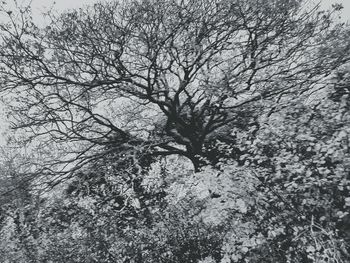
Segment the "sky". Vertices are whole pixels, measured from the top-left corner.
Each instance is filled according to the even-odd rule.
[[[35,14],[39,17],[42,12],[45,12],[48,8],[54,4],[55,8],[59,11],[64,11],[64,10],[77,8],[97,2],[104,1],[108,0],[31,0],[32,4],[32,8]],[[350,0],[314,0],[315,2],[320,1],[323,8],[330,8],[332,4],[336,3],[340,3],[344,6],[342,18],[345,21],[350,21]],[[30,2],[30,0],[16,0],[20,3],[26,3]],[[15,0],[7,0],[6,2],[10,3]]]
[[[38,21],[41,21],[40,14],[48,10],[54,4],[55,9],[59,12],[69,9],[72,9],[81,7],[102,1],[102,2],[107,0],[31,0],[32,9],[34,14],[34,18]],[[342,11],[342,16],[341,20],[350,22],[350,0],[321,0],[321,6],[326,9],[331,7],[331,5],[335,3],[339,3],[343,5],[344,9]],[[4,139],[1,133],[6,125],[5,117],[1,117],[2,109],[0,104],[0,145],[4,143]],[[30,2],[30,0],[16,0],[20,3],[26,3]],[[9,4],[15,0],[7,0],[8,5]],[[1,22],[1,16],[0,19]]]
[[[348,0],[337,0],[339,1],[331,0],[322,0],[321,3],[322,6],[326,8],[332,7],[330,6],[335,3],[339,3],[343,5],[344,9],[342,11],[342,19],[345,21],[349,21],[350,23],[350,1]]]
[[[40,13],[45,10],[55,2],[55,7],[59,10],[63,11],[63,10],[81,7],[85,5],[88,5],[96,2],[100,2],[97,0],[32,0],[32,6],[34,11]],[[320,0],[322,6],[326,8],[330,7],[332,4],[336,3],[340,3],[344,6],[343,13],[343,17],[344,21],[350,20],[350,0]],[[22,0],[22,1],[27,2],[26,0]],[[8,0],[9,2],[12,0]],[[21,2],[20,0],[18,1]],[[106,0],[101,0],[104,1]]]

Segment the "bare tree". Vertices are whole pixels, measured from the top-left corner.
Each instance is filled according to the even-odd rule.
[[[14,128],[26,131],[27,139],[36,141],[40,147],[57,145],[64,155],[50,157],[52,167],[45,165],[42,173],[61,175],[78,168],[96,158],[104,157],[107,150],[139,157],[145,151],[152,155],[180,154],[189,158],[198,171],[204,143],[223,133],[230,134],[230,129],[245,122],[252,126],[264,109],[270,110],[280,101],[287,97],[295,96],[321,86],[326,77],[347,60],[342,53],[347,47],[337,40],[338,36],[344,29],[332,22],[332,12],[321,12],[318,6],[306,6],[307,1],[293,0],[248,1],[232,0],[138,0],[134,1],[116,1],[96,4],[88,8],[70,11],[58,16],[51,15],[51,23],[45,27],[39,27],[32,22],[30,12],[25,8],[17,12],[1,11],[10,19],[1,25],[0,72],[0,89],[10,108]],[[330,41],[340,44],[335,53],[327,46]],[[248,114],[253,106],[253,114]]]

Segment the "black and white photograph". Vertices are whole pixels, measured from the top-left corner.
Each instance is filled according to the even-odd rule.
[[[0,0],[0,263],[350,263],[350,0],[10,0]]]

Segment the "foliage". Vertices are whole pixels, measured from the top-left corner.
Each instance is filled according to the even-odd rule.
[[[58,16],[49,14],[50,22],[44,29],[34,24],[27,8],[11,12],[3,7],[2,13],[8,17],[8,22],[1,25],[0,78],[1,91],[9,108],[14,127],[25,132],[29,141],[35,141],[38,150],[50,153],[53,146],[55,155],[43,159],[43,168],[40,172],[52,177],[60,173],[64,175],[104,155],[104,147],[108,145],[132,150],[151,149],[154,156],[177,154],[190,158],[197,172],[203,164],[199,156],[205,155],[202,148],[220,133],[223,137],[230,134],[231,127],[255,126],[259,112],[270,109],[279,101],[286,98],[291,94],[303,93],[323,84],[322,80],[345,62],[349,57],[344,55],[348,48],[338,36],[346,33],[344,26],[333,23],[332,12],[319,11],[317,6],[303,9],[302,1],[233,1],[219,0],[213,1],[142,0],[138,1],[118,1],[96,4],[88,8],[70,11]],[[329,43],[337,47],[336,52],[330,49]]]
[[[305,9],[302,1],[213,1],[141,0],[103,3],[55,16],[48,13],[51,23],[42,29],[33,23],[29,8],[11,12],[4,7],[0,11],[8,16],[9,22],[1,24],[0,75],[0,88],[18,133],[13,135],[13,143],[4,148],[1,167],[0,262],[190,262],[213,263],[254,262],[348,262],[350,258],[350,161],[349,141],[350,121],[348,53],[350,31],[345,25],[335,24],[331,12],[320,11],[316,5]],[[13,144],[19,148],[19,152],[14,151]]]

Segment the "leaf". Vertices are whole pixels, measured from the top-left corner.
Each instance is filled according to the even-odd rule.
[[[242,213],[244,214],[247,213],[247,208],[246,204],[242,199],[238,199],[236,202],[237,209]]]

